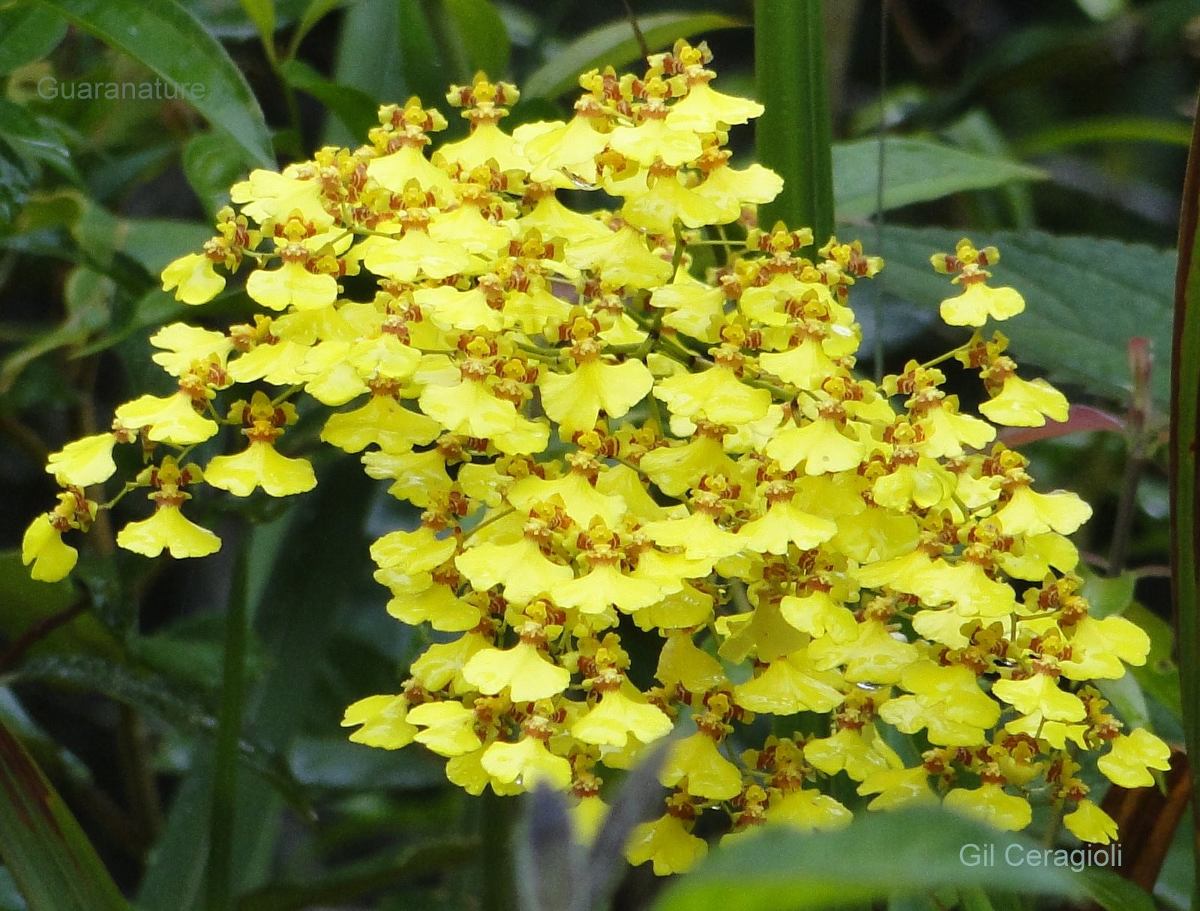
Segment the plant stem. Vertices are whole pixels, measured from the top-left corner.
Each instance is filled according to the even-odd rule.
[[[650,57],[650,50],[635,13],[630,0],[622,0],[624,6],[626,11],[627,18],[630,24],[639,48],[642,58],[644,59]]]
[[[1114,522],[1114,526],[1108,558],[1107,575],[1112,576],[1119,576],[1124,569],[1136,507],[1136,497],[1139,484],[1146,462],[1143,444],[1139,437],[1134,439],[1123,470],[1121,490]]]
[[[247,573],[246,549],[237,556],[227,607],[222,688],[215,749],[210,824],[207,906],[211,911],[225,911],[230,907],[233,893],[233,841],[236,810],[237,764],[246,684],[244,672],[248,634]]]

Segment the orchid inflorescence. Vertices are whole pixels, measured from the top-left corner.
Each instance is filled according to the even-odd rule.
[[[78,557],[62,534],[87,528],[125,492],[145,489],[154,511],[119,530],[117,544],[143,555],[206,556],[221,540],[183,515],[188,499],[205,484],[242,498],[259,489],[276,498],[308,491],[318,480],[308,460],[279,451],[298,415],[330,408],[320,439],[361,457],[368,476],[390,480],[389,494],[421,509],[419,526],[388,532],[370,547],[394,618],[436,632],[395,694],[367,697],[345,711],[354,741],[393,750],[417,742],[445,758],[448,779],[471,793],[519,794],[541,781],[570,792],[585,835],[602,815],[605,770],[630,768],[644,746],[682,728],[659,775],[669,792],[660,817],[637,828],[626,852],[662,874],[686,869],[707,851],[693,829],[702,814],[726,813],[730,840],[771,822],[815,830],[847,824],[852,810],[829,793],[840,778],[874,810],[934,799],[1008,830],[1029,826],[1032,800],[1048,802],[1079,839],[1107,843],[1117,832],[1079,775],[1092,753],[1106,778],[1126,788],[1147,785],[1168,762],[1168,746],[1144,729],[1125,732],[1093,681],[1118,679],[1148,656],[1149,637],[1124,617],[1090,615],[1069,536],[1091,515],[1075,493],[1035,491],[1026,457],[996,441],[997,426],[1037,426],[1067,417],[1067,399],[1044,380],[1020,378],[1003,334],[978,331],[1025,309],[1020,293],[991,283],[999,252],[966,242],[931,261],[959,287],[940,307],[945,323],[975,330],[951,353],[873,382],[853,371],[861,336],[848,296],[884,265],[854,244],[796,229],[755,227],[754,206],[777,196],[782,180],[761,165],[731,166],[726,133],[762,113],[760,104],[713,90],[708,48],[679,42],[640,75],[586,72],[571,120],[500,128],[518,90],[480,76],[446,96],[470,123],[467,138],[426,151],[446,119],[417,100],[383,107],[364,147],[320,149],[313,159],[236,183],[211,241],[165,268],[162,286],[188,305],[210,302],[239,270],[260,314],[223,332],[176,322],[154,334],[155,361],[179,381],[171,396],[144,395],[116,409],[112,430],[76,441],[52,456],[47,469],[63,487],[56,507],[29,526],[22,553],[37,580],[65,577]],[[963,412],[938,365],[954,358],[983,381],[980,417]],[[115,475],[115,446],[140,446],[145,468],[108,504],[87,495]],[[247,444],[200,467],[187,457],[227,425],[239,427]],[[660,643],[653,682],[634,683],[627,646],[632,636]],[[559,192],[604,208],[566,206]]]

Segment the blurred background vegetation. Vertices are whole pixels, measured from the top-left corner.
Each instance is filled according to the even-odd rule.
[[[639,51],[621,0],[158,0],[0,0],[0,574],[0,723],[19,736],[76,816],[120,889],[145,911],[204,908],[211,838],[227,844],[228,878],[239,908],[509,908],[503,843],[512,812],[446,785],[440,763],[415,747],[396,755],[347,743],[338,726],[344,706],[365,695],[394,691],[423,635],[391,620],[368,570],[367,537],[406,521],[351,459],[319,456],[320,487],[298,505],[210,498],[195,518],[221,530],[228,546],[213,561],[152,563],[114,552],[110,531],[92,535],[74,581],[50,586],[28,581],[17,550],[23,528],[54,496],[44,457],[71,438],[106,427],[113,405],[141,391],[166,391],[149,362],[148,334],[185,310],[158,287],[161,267],[202,243],[231,183],[252,168],[304,158],[322,144],[361,142],[379,104],[418,94],[443,108],[447,83],[467,81],[476,69],[516,81],[524,93],[508,123],[568,116],[575,74],[594,65],[632,65]],[[839,235],[859,237],[890,265],[856,303],[865,332],[863,369],[893,369],[954,344],[935,324],[944,283],[928,270],[928,256],[966,234],[1005,253],[996,276],[1024,292],[1030,309],[1012,328],[1014,356],[1058,381],[1078,407],[1067,427],[1011,440],[1032,455],[1041,484],[1076,488],[1097,510],[1080,543],[1087,556],[1090,592],[1102,612],[1124,611],[1152,632],[1155,654],[1133,679],[1107,693],[1124,717],[1180,740],[1179,692],[1171,657],[1164,446],[1176,216],[1200,66],[1200,13],[1194,0],[1009,0],[830,0],[825,23]],[[755,85],[754,11],[749,0],[630,0],[648,44],[662,50],[680,35],[709,41],[724,90],[762,98],[769,88]],[[248,685],[239,705],[245,716],[232,818],[209,808],[230,778],[213,764],[231,576],[239,553],[248,573]],[[1149,883],[1161,908],[1188,908],[1193,879],[1183,831],[1148,850],[1164,863]],[[203,100],[68,98],[86,83],[152,84],[157,80],[203,84]],[[641,869],[622,885],[617,907],[644,908],[655,886]],[[246,296],[232,288],[192,321],[249,314]],[[0,868],[0,910],[26,908],[10,876]],[[754,135],[746,128],[734,148],[751,156]]]

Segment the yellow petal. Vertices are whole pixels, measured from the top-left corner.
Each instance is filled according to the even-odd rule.
[[[263,169],[256,169],[250,173],[248,180],[235,184],[231,190],[231,200],[241,205],[242,212],[260,224],[269,219],[284,221],[293,210],[298,210],[306,221],[312,221],[318,230],[328,228],[334,220],[322,206],[321,182],[315,179],[302,179],[290,173],[281,174]]]
[[[184,255],[167,265],[161,274],[163,291],[175,291],[176,299],[191,305],[203,304],[213,299],[224,289],[226,282],[224,277],[215,272],[213,261],[203,254],[192,253]]]
[[[653,377],[643,363],[634,359],[618,364],[610,364],[595,359],[579,365],[573,372],[564,374],[544,373],[539,382],[542,392],[542,403],[547,415],[561,426],[567,435],[582,430],[592,430],[602,409],[611,418],[621,417],[648,393],[653,383]]]
[[[456,558],[456,565],[477,590],[485,590],[497,584],[502,585],[505,597],[514,602],[526,603],[544,592],[553,592],[557,587],[574,577],[570,567],[550,561],[543,555],[535,542],[526,538],[512,544],[484,543],[471,548]]]
[[[424,415],[406,408],[390,396],[373,396],[359,409],[331,415],[321,433],[321,439],[348,452],[359,451],[374,443],[387,452],[406,452],[415,445],[424,445],[432,441],[439,433],[441,429],[436,421]]]
[[[808,550],[832,538],[837,531],[837,525],[833,521],[805,512],[797,506],[793,499],[772,503],[764,516],[746,523],[738,532],[738,537],[745,539],[745,546],[759,553],[786,554],[789,544],[794,544],[802,550]]]
[[[627,859],[635,866],[651,861],[655,875],[664,876],[686,872],[707,855],[707,843],[689,832],[682,820],[668,814],[655,821],[641,824],[634,829],[625,850]]]
[[[525,642],[520,642],[509,650],[491,648],[478,651],[463,668],[463,678],[486,695],[495,695],[507,688],[512,702],[527,702],[550,698],[564,691],[570,682],[570,672],[551,661],[537,647]]]
[[[261,269],[252,272],[246,283],[246,293],[256,302],[273,310],[280,311],[293,307],[299,310],[321,309],[336,301],[338,290],[337,282],[331,274],[309,272],[301,262],[287,261],[278,269],[269,271]]]
[[[512,402],[494,397],[484,383],[467,379],[453,386],[427,386],[420,395],[419,403],[422,411],[451,432],[481,438],[488,438],[511,431],[517,423],[517,412]]]
[[[675,743],[658,777],[664,786],[673,787],[683,782],[689,794],[714,800],[729,800],[741,792],[742,776],[738,768],[721,754],[712,738],[701,731]]]
[[[838,674],[813,668],[800,651],[791,656],[774,660],[756,677],[735,687],[735,700],[737,704],[753,712],[781,715],[790,715],[801,711],[828,712],[840,705],[845,697],[836,687],[842,681]]]
[[[802,788],[772,796],[767,815],[768,823],[779,823],[801,831],[825,831],[843,828],[852,821],[853,815],[843,804],[813,788]]]
[[[1117,823],[1097,805],[1089,800],[1085,799],[1080,801],[1077,809],[1063,817],[1063,823],[1069,831],[1082,841],[1093,843],[1106,844],[1115,840],[1118,836]]]
[[[657,707],[644,701],[635,701],[618,690],[605,693],[597,704],[571,726],[571,735],[584,743],[621,747],[625,746],[631,734],[641,743],[649,743],[668,734],[672,728],[671,719]]]
[[[1025,301],[1017,291],[1009,287],[993,288],[982,282],[975,282],[968,285],[958,296],[943,300],[940,306],[940,313],[943,321],[952,326],[983,326],[989,317],[996,320],[1005,320],[1025,310]]]
[[[482,768],[490,775],[503,783],[516,783],[527,789],[532,788],[542,781],[558,789],[564,789],[571,783],[571,764],[562,757],[552,754],[541,740],[528,736],[515,743],[495,742],[485,750],[481,759]]]
[[[61,533],[51,523],[49,514],[43,514],[35,519],[26,530],[22,542],[22,564],[28,566],[32,564],[30,575],[34,580],[48,582],[58,581],[66,577],[74,567],[78,558],[78,551],[62,541]]]
[[[1081,721],[1086,715],[1086,709],[1078,697],[1059,688],[1055,679],[1048,675],[1036,674],[1023,680],[997,680],[991,689],[994,696],[1012,705],[1025,715],[1040,711],[1047,720],[1071,722]]]
[[[658,602],[667,594],[666,586],[660,583],[624,574],[614,565],[600,565],[585,575],[567,582],[554,590],[555,601],[559,606],[567,608],[579,608],[584,614],[599,614],[611,605],[627,613],[635,612]]]
[[[219,550],[221,545],[220,539],[212,532],[192,522],[183,515],[178,507],[166,505],[159,507],[150,518],[128,523],[117,535],[117,544],[126,549],[148,557],[158,557],[165,548],[175,558],[207,556]]]
[[[147,435],[152,441],[186,445],[203,442],[216,434],[219,428],[216,422],[200,415],[195,409],[191,397],[180,392],[168,397],[144,395],[117,408],[115,414],[121,425],[129,429],[148,428]]]
[[[844,434],[832,420],[820,418],[801,427],[789,424],[777,433],[766,448],[766,454],[777,461],[785,471],[790,471],[803,462],[805,474],[810,476],[847,471],[856,468],[867,457],[867,450],[863,443]]]
[[[860,795],[877,795],[868,805],[868,809],[879,810],[891,809],[913,803],[928,803],[936,799],[928,784],[928,775],[922,765],[914,768],[888,768],[870,772],[863,780],[857,790]]]
[[[985,783],[978,788],[970,790],[959,788],[950,791],[943,800],[944,806],[955,811],[980,820],[1002,830],[1017,831],[1026,828],[1032,820],[1032,809],[1027,799],[1006,793],[1000,785],[993,783]]]
[[[1039,493],[1026,486],[1019,486],[1014,489],[1008,503],[996,511],[994,518],[1000,522],[1006,535],[1034,535],[1052,531],[1062,534],[1071,534],[1090,518],[1092,511],[1089,505],[1072,492],[1060,491],[1044,494]]]
[[[232,342],[225,334],[181,323],[175,323],[164,327],[150,337],[150,343],[161,350],[150,358],[172,375],[178,376],[185,372],[197,361],[206,361],[214,357],[222,365],[233,347]]]
[[[995,423],[1010,426],[1022,426],[1039,427],[1045,425],[1047,417],[1055,421],[1066,421],[1069,416],[1069,403],[1062,393],[1040,377],[1029,382],[1013,374],[1005,379],[999,393],[979,406],[980,413]]]
[[[236,455],[217,456],[210,461],[204,472],[204,480],[212,486],[229,491],[236,496],[247,496],[259,486],[270,496],[281,497],[308,491],[316,486],[316,478],[311,463],[304,459],[286,457],[280,454],[270,442],[252,441],[247,449]]]
[[[689,632],[674,632],[669,635],[660,652],[656,673],[656,677],[667,687],[678,685],[692,693],[704,693],[724,682],[725,674],[721,664],[711,655],[696,647]]]
[[[1170,767],[1170,749],[1166,743],[1146,730],[1138,728],[1128,735],[1119,735],[1113,740],[1109,751],[1098,760],[1098,768],[1110,780],[1121,787],[1132,788],[1148,786],[1154,784],[1154,776],[1150,773],[1150,769],[1165,771]]]
[[[743,124],[761,115],[765,109],[761,104],[752,100],[730,95],[716,91],[705,81],[692,86],[685,97],[672,106],[666,119],[668,125],[677,129],[692,130],[698,133],[711,133],[732,125]]]
[[[771,402],[770,391],[743,384],[728,367],[716,366],[696,374],[684,374],[662,380],[654,387],[654,396],[665,402],[673,415],[693,419],[701,415],[713,423],[738,425],[755,421],[765,415]]]
[[[68,444],[61,450],[49,456],[46,471],[56,477],[60,483],[85,487],[104,482],[115,473],[116,469],[112,454],[116,439],[112,433],[102,433],[81,438]]]
[[[371,557],[381,568],[400,567],[408,574],[420,573],[438,567],[452,556],[457,548],[457,540],[451,536],[439,538],[435,532],[426,525],[412,531],[397,530],[386,534],[374,542],[370,548]]]
[[[362,726],[348,737],[351,741],[389,750],[401,748],[411,742],[418,729],[407,720],[408,701],[404,695],[376,695],[359,700],[345,709],[342,726]]]
[[[446,757],[459,756],[479,749],[483,745],[474,729],[476,713],[457,702],[428,702],[414,707],[408,711],[407,720],[422,729],[412,738],[417,742],[421,743],[437,754]]]

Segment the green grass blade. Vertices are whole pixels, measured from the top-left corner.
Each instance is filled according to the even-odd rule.
[[[757,0],[755,7],[755,66],[758,98],[767,108],[756,124],[757,158],[782,176],[785,183],[781,195],[770,204],[760,208],[760,224],[767,229],[777,220],[783,220],[792,228],[811,226],[817,246],[823,244],[834,231],[834,204],[831,147],[831,124],[825,64],[822,4],[819,0]]]
[[[6,727],[0,724],[0,857],[11,873],[31,911],[126,911],[128,907],[75,818],[25,748]]]
[[[1200,261],[1200,236],[1196,230],[1200,211],[1200,117],[1194,126],[1181,204],[1173,331],[1170,448],[1172,583],[1177,631],[1184,732],[1193,780],[1193,794],[1200,793],[1200,655],[1197,592],[1197,553],[1200,548],[1200,525],[1198,521],[1197,444],[1200,439]],[[1196,883],[1200,884],[1200,801],[1193,799],[1193,859]]]

